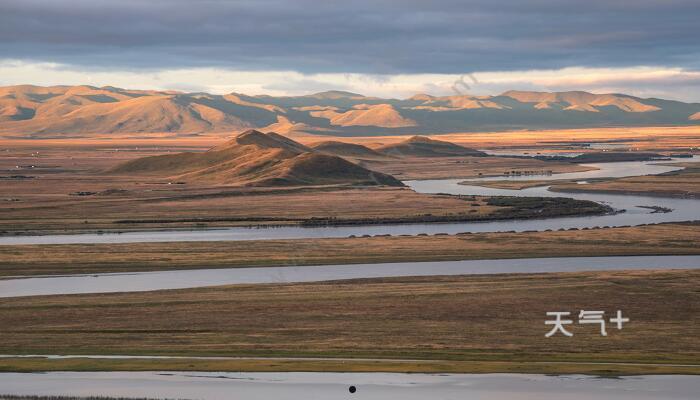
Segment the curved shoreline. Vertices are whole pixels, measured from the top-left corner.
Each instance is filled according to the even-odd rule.
[[[339,238],[352,236],[381,235],[410,235],[443,233],[454,234],[461,232],[479,232],[536,231],[604,226],[640,225],[644,223],[677,222],[693,219],[681,216],[677,213],[669,213],[663,218],[647,216],[640,220],[633,215],[614,218],[606,218],[610,214],[603,214],[597,223],[587,216],[568,216],[536,220],[530,214],[527,219],[511,220],[492,220],[452,222],[432,222],[418,223],[411,221],[364,225],[327,225],[266,227],[252,228],[219,228],[195,230],[185,229],[134,231],[119,233],[68,233],[38,236],[0,236],[0,245],[27,244],[112,243],[186,241],[199,241],[292,239],[330,237]],[[422,193],[446,193],[451,195],[484,196],[546,197],[561,197],[540,187],[521,190],[506,190],[458,185],[462,180],[429,180],[425,181],[405,181],[413,190]],[[572,197],[576,200],[590,200],[620,210],[641,205],[650,205],[673,209],[681,208],[687,214],[700,207],[700,201],[688,199],[675,199],[634,196],[611,195],[603,197],[582,193]],[[663,173],[672,170],[683,169],[656,163],[629,162],[600,164],[606,167],[590,171],[559,174],[565,178],[586,178],[592,174],[598,177],[605,175],[614,177],[633,176],[638,173],[635,166],[649,172]],[[665,203],[690,202],[674,206],[666,204],[644,204],[650,201],[658,202],[661,198]],[[605,204],[609,201],[627,203],[627,207],[621,205]],[[526,176],[524,180],[533,180],[538,176]],[[637,211],[648,212],[637,207]],[[480,181],[492,179],[483,177]],[[599,165],[590,163],[593,168]]]
[[[48,277],[33,277],[0,280],[0,298],[49,295],[130,292],[197,288],[201,287],[246,284],[301,283],[376,278],[428,276],[477,275],[566,272],[634,270],[691,269],[700,269],[700,255],[675,255],[671,256],[613,256],[591,257],[566,257],[417,262],[297,266],[172,270],[145,272],[113,273]]]

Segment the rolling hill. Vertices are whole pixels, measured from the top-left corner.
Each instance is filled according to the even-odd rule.
[[[634,98],[627,96],[608,94],[598,95],[580,91],[553,93],[534,92],[522,91],[509,91],[502,94],[502,96],[511,98],[522,103],[534,103],[536,109],[550,109],[555,108],[563,110],[571,110],[587,112],[601,112],[601,107],[614,107],[621,111],[633,113],[643,113],[662,110],[661,108],[653,105],[645,104]]]
[[[385,155],[372,149],[362,145],[342,142],[338,141],[326,141],[317,143],[312,146],[314,150],[343,157],[365,158],[384,157]]]
[[[369,126],[385,128],[411,127],[416,125],[415,121],[404,117],[392,106],[388,104],[378,104],[374,105],[364,104],[359,104],[353,106],[350,110],[343,112],[337,111],[337,108],[317,111],[310,111],[310,116],[327,119],[331,125],[347,127],[350,126]]]
[[[21,85],[0,87],[0,136],[8,138],[41,138],[86,137],[96,134],[126,134],[142,137],[144,133],[156,133],[174,136],[195,135],[210,135],[223,136],[253,128],[268,131],[294,132],[298,131],[320,135],[343,136],[394,135],[525,129],[581,128],[620,126],[683,126],[700,124],[700,104],[649,98],[645,99],[621,94],[595,94],[581,91],[555,92],[508,91],[496,96],[457,95],[440,97],[421,94],[405,99],[385,99],[340,91],[331,91],[302,96],[251,96],[239,93],[220,95],[169,91],[133,90],[112,87],[74,86],[57,86],[47,87]]]
[[[131,174],[155,176],[179,181],[203,183],[255,186],[289,186],[312,185],[349,184],[403,186],[402,183],[389,175],[369,170],[340,157],[316,151],[292,140],[275,133],[264,133],[254,130],[248,130],[225,143],[202,153],[187,153],[171,154],[141,158],[120,165],[108,172],[114,174]]]
[[[421,136],[414,136],[404,141],[383,146],[377,149],[378,152],[388,155],[397,156],[432,157],[463,156],[488,156],[483,152],[448,142],[436,140]]]

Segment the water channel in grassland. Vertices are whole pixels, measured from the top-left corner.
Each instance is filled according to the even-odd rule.
[[[556,400],[562,399],[573,400],[593,399],[600,400],[695,400],[700,389],[700,376],[641,376],[614,378],[610,379],[577,375],[551,376],[528,374],[407,374],[385,373],[273,373],[141,372],[50,372],[38,374],[0,373],[0,394],[97,396],[217,400],[275,399],[280,400],[389,399],[422,400],[426,399],[517,400],[521,399]],[[355,386],[355,393],[350,393],[349,386]]]

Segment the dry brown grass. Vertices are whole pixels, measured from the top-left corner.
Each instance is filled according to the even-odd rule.
[[[427,214],[444,215],[463,213],[479,216],[492,212],[497,208],[484,205],[477,207],[468,202],[450,197],[418,194],[407,189],[337,187],[272,189],[268,188],[246,188],[218,185],[186,185],[170,184],[164,179],[118,175],[104,175],[99,173],[127,160],[150,154],[163,153],[163,149],[123,151],[88,148],[13,148],[0,154],[0,170],[6,170],[1,176],[24,175],[35,179],[3,179],[0,190],[0,230],[25,231],[75,229],[91,230],[102,229],[128,229],[125,225],[115,226],[114,220],[137,219],[231,219],[218,225],[250,224],[261,218],[269,223],[291,223],[287,219],[304,219],[316,217],[374,218],[404,217]],[[193,227],[198,223],[167,224],[168,227]],[[77,192],[93,192],[98,194],[87,196],[70,196]],[[16,169],[17,165],[38,167]],[[160,225],[152,224],[141,226],[147,228]]]
[[[602,142],[612,140],[630,141],[633,147],[642,150],[663,150],[686,149],[690,147],[700,147],[700,126],[672,127],[650,127],[589,128],[585,129],[524,130],[495,132],[471,132],[444,134],[435,137],[440,140],[450,141],[469,147],[480,148],[506,148],[510,147],[531,148],[565,142]],[[190,137],[174,137],[169,133],[149,133],[147,138],[142,134],[96,134],[89,138],[65,139],[0,139],[0,146],[5,147],[23,146],[28,147],[48,146],[53,147],[66,147],[125,146],[156,146],[163,147],[182,146],[195,147],[203,149],[223,142],[228,138],[217,135]],[[396,136],[378,136],[369,128],[367,134],[372,136],[334,138],[334,140],[361,144],[373,147],[400,142],[414,135]],[[307,145],[319,142],[323,137],[302,132],[289,132],[288,136]],[[431,132],[424,132],[426,136]]]
[[[700,318],[700,270],[678,270],[476,276],[416,277],[301,284],[252,285],[136,293],[32,297],[0,299],[0,354],[171,354],[188,355],[362,357],[479,361],[557,361],[700,364],[700,325],[692,323]],[[547,311],[569,311],[576,313],[581,310],[605,310],[609,315],[621,309],[631,320],[621,331],[609,326],[609,336],[601,337],[597,326],[573,324],[574,337],[557,336],[545,339]]]
[[[0,276],[140,271],[197,268],[340,264],[353,263],[424,261],[538,257],[700,254],[700,224],[663,224],[650,226],[573,231],[516,233],[489,233],[449,236],[380,237],[343,239],[270,240],[266,241],[103,244],[0,246]]]
[[[566,180],[558,180],[554,179],[552,180],[504,180],[482,181],[464,181],[463,184],[502,189],[517,190],[527,189],[527,188],[544,186],[556,184],[564,184],[572,181]]]
[[[436,136],[437,139],[453,142],[461,145],[480,149],[489,148],[493,149],[502,148],[530,148],[535,149],[553,144],[603,142],[612,140],[630,142],[631,148],[648,151],[700,148],[700,126],[676,127],[652,127],[597,128],[581,129],[529,130],[497,132],[471,132],[447,134]],[[343,140],[366,145],[373,147],[405,140],[409,136],[375,136],[369,137],[343,138]],[[305,136],[296,139],[305,142]]]
[[[405,373],[516,373],[543,374],[586,374],[600,376],[679,374],[688,375],[700,375],[700,366],[664,364],[621,364],[565,362],[489,361],[427,360],[363,360],[341,359],[336,360],[324,359],[319,360],[301,359],[256,359],[206,360],[189,358],[165,360],[131,359],[57,359],[35,358],[1,358],[0,363],[0,371],[15,372],[70,371],[204,371],[219,372],[223,371],[270,372],[382,372]]]
[[[378,160],[367,160],[360,163],[365,167],[392,175],[401,180],[470,178],[482,176],[501,176],[507,171],[515,170],[538,171],[550,171],[554,173],[579,172],[592,169],[575,164],[548,162],[532,159],[497,157],[408,157],[394,159]]]
[[[408,218],[426,215],[441,216],[463,215],[480,219],[504,208],[488,206],[481,200],[465,201],[448,196],[418,194],[407,189],[337,186],[302,188],[251,188],[197,183],[183,184],[153,177],[122,175],[106,175],[102,173],[127,160],[168,151],[162,148],[113,147],[109,148],[36,146],[31,148],[11,147],[0,153],[0,176],[4,177],[0,186],[0,231],[41,233],[46,231],[171,228],[260,224],[293,224],[309,218],[342,218],[346,219],[375,218]],[[423,177],[453,174],[456,166],[464,172],[457,173],[469,176],[481,172],[499,174],[510,167],[517,168],[534,163],[539,165],[526,168],[543,168],[540,161],[477,157],[457,164],[453,158],[439,158],[392,161],[382,167],[405,169],[404,178],[414,175]],[[165,222],[134,225],[114,224],[119,220],[156,220]],[[564,170],[574,170],[582,168],[566,164]],[[18,175],[31,179],[6,179]],[[82,196],[70,195],[83,192],[91,195]]]
[[[565,192],[601,192],[617,194],[636,194],[667,197],[692,198],[700,198],[700,163],[682,163],[677,165],[686,167],[686,169],[665,174],[622,178],[589,183],[585,185],[571,184],[556,184],[551,190]]]
[[[443,216],[464,215],[479,219],[505,208],[486,205],[484,198],[467,201],[451,196],[420,194],[404,188],[360,187],[300,188],[274,190],[225,187],[178,187],[181,185],[144,184],[136,182],[117,182],[98,177],[78,179],[48,177],[31,181],[15,182],[0,187],[0,196],[17,199],[0,203],[0,231],[18,231],[33,232],[71,230],[93,230],[110,229],[115,230],[250,225],[284,225],[297,224],[312,218],[383,219],[418,217],[426,215]],[[70,196],[69,193],[80,191],[102,192],[111,189],[127,190],[124,194],[81,196]],[[154,221],[138,224],[124,224],[116,221]]]

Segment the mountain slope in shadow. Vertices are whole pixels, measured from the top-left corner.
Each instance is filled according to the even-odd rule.
[[[431,157],[466,156],[487,156],[486,153],[473,149],[465,147],[449,142],[431,139],[423,136],[414,136],[404,141],[383,146],[377,149],[377,151],[387,155],[398,156]]]
[[[366,158],[370,158],[385,157],[385,155],[368,147],[362,145],[337,141],[324,141],[313,145],[314,150],[318,151],[343,157]]]
[[[389,175],[369,170],[338,156],[317,151],[276,133],[264,133],[254,130],[248,130],[230,141],[202,153],[181,153],[147,157],[133,160],[118,166],[109,172],[115,174],[136,174],[157,176],[179,181],[214,184],[258,186],[336,185],[340,184],[404,186],[401,182]]]
[[[433,134],[477,131],[628,126],[691,126],[700,123],[700,104],[652,98],[642,98],[616,93],[595,94],[581,91],[553,92],[510,91],[494,96],[457,95],[445,96],[416,95],[406,99],[386,99],[339,91],[324,92],[303,96],[253,96],[237,93],[221,95],[167,91],[121,89],[113,87],[71,86],[44,87],[27,85],[0,87],[0,135],[14,138],[65,138],[115,134],[139,137],[146,133],[174,136],[210,135],[223,137],[231,133],[252,129],[285,133],[300,132],[329,136],[367,136]]]

